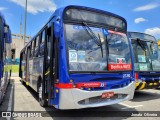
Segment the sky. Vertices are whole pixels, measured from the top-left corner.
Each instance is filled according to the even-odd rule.
[[[27,27],[26,34],[30,36],[34,36],[43,26],[49,19],[56,9],[67,5],[78,5],[90,7],[99,9],[114,13],[123,17],[127,20],[128,26],[128,31],[144,32],[145,33],[153,35],[158,39],[160,38],[160,1],[158,0],[28,0],[27,24]],[[20,31],[20,22],[22,22],[23,28],[22,28],[24,32],[24,12],[25,0],[0,0],[0,11],[5,17],[8,25],[9,24],[10,25],[12,33],[18,34]]]

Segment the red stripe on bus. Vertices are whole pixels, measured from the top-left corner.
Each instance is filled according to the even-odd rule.
[[[60,84],[55,84],[55,87],[60,88],[66,89],[70,89],[73,88],[73,84],[71,84],[59,83]]]
[[[101,82],[91,82],[87,83],[80,83],[76,84],[76,88],[81,88],[82,87],[86,88],[97,87],[101,87]]]
[[[135,73],[135,79],[138,80],[138,73]]]
[[[90,82],[86,83],[82,82],[84,83],[77,83],[75,86],[75,88],[79,88],[79,89],[83,87],[84,88],[89,88],[98,87],[102,87],[106,86],[105,82],[103,85],[101,82]],[[68,89],[69,89],[73,88],[73,84],[68,83],[70,84],[61,83],[57,83],[59,84],[55,84],[55,87],[59,88]]]

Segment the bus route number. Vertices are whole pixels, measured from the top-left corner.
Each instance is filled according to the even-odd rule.
[[[130,74],[123,74],[123,78],[130,78]]]

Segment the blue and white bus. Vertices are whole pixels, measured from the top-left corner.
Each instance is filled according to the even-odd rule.
[[[0,12],[0,103],[1,105],[4,96],[6,92],[7,86],[9,82],[11,74],[11,45],[12,41],[11,36],[11,31],[9,27],[6,23],[4,18],[2,14]]]
[[[129,37],[132,43],[133,50],[134,54],[134,62],[135,72],[136,86],[136,90],[149,89],[157,88],[160,84],[160,55],[159,53],[157,41],[155,37],[144,33],[134,32],[128,32]]]
[[[133,62],[131,44],[127,36],[127,24],[125,19],[115,14],[100,10],[81,6],[68,6],[66,7],[57,9],[55,12],[46,24],[32,39],[22,50],[20,54],[20,65],[19,74],[22,79],[22,82],[25,83],[39,93],[39,101],[41,106],[45,106],[46,104],[51,105],[58,109],[78,109],[83,108],[104,106],[118,103],[123,101],[132,99],[134,94],[134,73],[133,69],[134,65]]]

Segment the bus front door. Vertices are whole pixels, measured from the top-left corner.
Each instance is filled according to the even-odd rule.
[[[54,25],[53,25],[47,29],[46,36],[45,49],[44,62],[45,60],[44,65],[45,69],[43,70],[45,70],[44,75],[47,85],[45,85],[45,81],[43,82],[44,86],[43,90],[45,90],[45,88],[48,92],[47,96],[48,100],[48,104],[50,105],[51,104],[51,100],[54,100],[55,98],[54,92],[54,88],[55,82],[57,78],[57,68],[56,70],[57,66],[56,63],[57,59],[56,54],[57,54],[56,47],[57,49],[56,45],[56,41],[54,35]],[[43,93],[45,97],[45,93],[43,91]]]
[[[30,76],[29,69],[29,64],[30,54],[31,50],[30,52],[30,46],[27,50],[27,54],[26,63],[26,78],[25,76],[26,80],[25,83],[26,81],[26,85],[29,85],[29,74]]]

